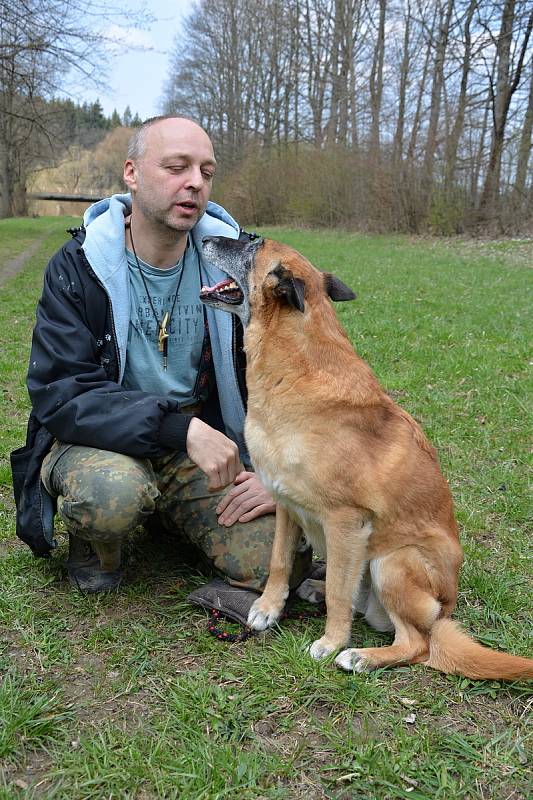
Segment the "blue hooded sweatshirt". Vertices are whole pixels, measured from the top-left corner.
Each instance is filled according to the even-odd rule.
[[[93,204],[85,211],[84,220],[86,235],[83,247],[88,262],[107,292],[111,304],[120,359],[120,382],[123,377],[126,360],[126,350],[130,318],[129,277],[125,248],[125,233],[124,218],[131,213],[131,196],[127,194],[117,194]],[[243,435],[245,414],[234,366],[232,349],[233,331],[232,314],[206,307],[219,401],[226,434],[238,445],[243,462],[249,462]],[[206,236],[222,236],[238,239],[240,230],[236,221],[219,205],[209,201],[206,211],[191,231],[193,239],[200,256],[201,281],[203,285],[212,285],[228,277],[224,273],[204,258],[202,254],[202,239]]]

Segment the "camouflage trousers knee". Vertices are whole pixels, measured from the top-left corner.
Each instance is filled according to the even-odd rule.
[[[230,527],[219,525],[216,508],[226,490],[216,492],[208,491],[206,475],[183,453],[171,453],[158,459],[137,459],[117,453],[76,445],[67,445],[56,442],[43,463],[41,478],[49,493],[57,498],[58,513],[70,534],[91,542],[106,543],[120,542],[136,527],[156,512],[165,528],[177,537],[177,547],[181,536],[197,547],[211,567],[231,583],[257,589],[262,588],[268,575],[270,556],[275,527],[275,514],[269,514],[246,523],[235,523]],[[310,573],[312,550],[303,540],[296,556],[290,586],[297,586]]]

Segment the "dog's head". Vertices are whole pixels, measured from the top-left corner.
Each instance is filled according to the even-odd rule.
[[[303,313],[308,299],[327,296],[334,301],[354,300],[356,294],[332,274],[318,271],[302,256],[290,247],[269,239],[236,240],[224,237],[205,237],[203,241],[203,251],[206,258],[230,277],[212,287],[202,287],[200,298],[205,304],[237,314],[244,325],[248,324],[251,315],[262,307],[276,303],[283,305],[296,312]]]

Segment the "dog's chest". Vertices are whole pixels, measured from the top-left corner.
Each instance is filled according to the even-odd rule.
[[[305,457],[299,435],[293,432],[283,431],[281,425],[275,433],[256,421],[249,415],[246,422],[245,434],[247,444],[252,461],[266,488],[279,499],[286,498],[291,498],[297,502],[299,495],[307,495],[308,491],[305,485]]]
[[[324,543],[323,528],[313,506],[313,489],[310,483],[310,476],[306,464],[305,447],[299,435],[291,431],[283,436],[273,435],[262,426],[249,418],[246,424],[246,440],[254,467],[262,483],[276,501],[285,507],[297,521],[306,534],[316,552],[324,553]]]

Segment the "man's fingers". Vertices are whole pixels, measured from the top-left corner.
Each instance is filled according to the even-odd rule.
[[[219,517],[219,523],[222,524],[230,525],[239,519],[242,514],[251,510],[257,505],[257,499],[253,497],[245,497],[247,498],[237,497]]]
[[[205,471],[208,478],[207,487],[209,491],[216,491],[221,489],[225,485],[221,482],[221,478],[217,470]]]
[[[197,418],[193,418],[189,425],[186,445],[188,454],[192,461],[208,476],[208,490],[214,491],[232,483],[237,475],[242,471],[238,448],[236,444],[223,434]]]
[[[256,507],[238,517],[238,521],[243,523],[248,522],[260,516],[265,515],[269,513],[273,513],[269,505],[265,504]]]
[[[238,473],[235,479],[235,484],[238,485],[242,485],[242,483],[253,477],[254,477],[255,473],[243,470]]]
[[[224,481],[223,486],[226,486],[234,482],[236,475],[241,471],[240,458],[238,450],[235,444],[234,447],[235,451],[229,455],[225,461],[223,467],[219,470],[221,477]]]
[[[230,496],[226,495],[216,509],[216,513],[221,516],[225,518],[229,515],[235,510],[236,506],[235,502]]]
[[[224,511],[235,498],[247,491],[247,487],[245,483],[243,485],[242,483],[237,486],[234,486],[220,501],[216,509],[216,513],[220,514]]]
[[[230,493],[228,493],[220,500],[215,510],[217,514],[222,514],[228,507],[232,500]]]
[[[250,508],[243,508],[242,504],[234,501],[230,504],[226,510],[219,515],[219,524],[233,524],[238,518],[241,513]]]

